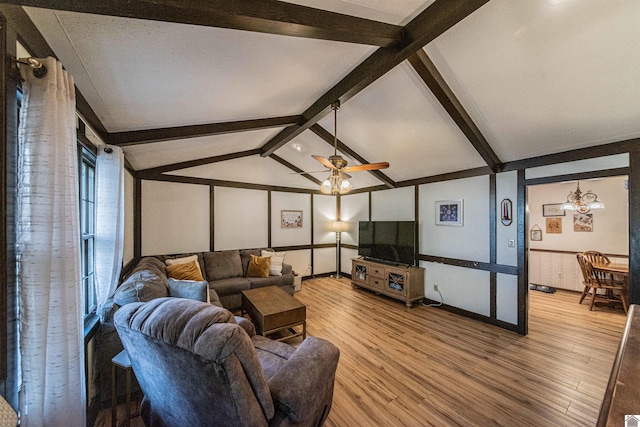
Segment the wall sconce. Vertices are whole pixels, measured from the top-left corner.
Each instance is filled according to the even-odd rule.
[[[507,226],[511,225],[513,219],[512,212],[512,202],[510,199],[506,198],[501,201],[501,221],[503,225]]]

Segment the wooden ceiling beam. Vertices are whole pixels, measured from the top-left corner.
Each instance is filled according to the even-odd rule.
[[[301,119],[301,116],[294,115],[279,117],[247,120],[195,125],[122,132],[110,133],[105,135],[106,142],[113,145],[122,146],[128,146],[172,140],[233,133],[238,132],[287,126],[298,123]]]
[[[91,1],[65,0],[9,0],[4,2],[17,5],[103,15],[233,29],[290,36],[328,40],[378,46],[393,46],[403,41],[403,27],[386,23],[274,0],[245,0],[239,1],[217,0],[113,0]]]
[[[315,184],[319,186],[322,184],[322,181],[305,172],[301,169],[282,158],[274,154],[268,157],[274,160],[293,171],[294,173],[299,174],[313,182]]]
[[[175,163],[137,171],[138,173],[153,174],[160,174],[177,170],[195,167],[209,164],[224,161],[247,157],[260,154],[260,149],[250,150],[204,158],[194,160]]]
[[[334,147],[334,136],[321,126],[316,123],[309,129],[314,133],[331,146]],[[337,147],[340,151],[353,158],[362,164],[368,164],[369,162],[341,141],[338,138],[337,143]],[[380,170],[370,170],[368,172],[384,183],[389,188],[396,188],[396,183]]]
[[[490,0],[437,0],[405,26],[405,38],[401,44],[393,47],[382,47],[378,49],[333,87],[326,92],[303,113],[303,122],[298,125],[285,128],[262,147],[261,157],[268,156],[319,121],[323,117],[331,111],[330,104],[338,100],[343,104],[349,99],[358,93],[430,42],[488,2]]]
[[[429,88],[459,128],[465,135],[493,172],[497,172],[501,162],[483,135],[444,79],[436,67],[423,49],[419,49],[416,53],[407,59],[422,80]]]

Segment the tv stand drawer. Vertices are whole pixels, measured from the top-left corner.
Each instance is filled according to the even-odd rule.
[[[375,265],[371,265],[370,267],[370,271],[369,273],[372,278],[379,278],[383,280],[381,281],[384,281],[386,270],[384,267],[380,267]]]

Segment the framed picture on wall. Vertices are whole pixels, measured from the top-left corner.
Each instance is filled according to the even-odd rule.
[[[303,210],[281,210],[281,228],[285,229],[290,228],[302,228],[303,222]]]
[[[543,204],[543,215],[544,217],[548,217],[565,216],[566,213],[565,210],[559,208],[563,205],[560,203],[556,204]]]
[[[463,199],[458,200],[438,201],[435,202],[436,213],[436,225],[457,226],[463,226]]]
[[[530,230],[530,240],[533,241],[542,241],[542,230],[539,228],[534,228]]]
[[[562,218],[546,218],[546,233],[551,234],[562,234]]]
[[[593,215],[589,213],[577,213],[573,215],[574,231],[579,232],[593,232]]]

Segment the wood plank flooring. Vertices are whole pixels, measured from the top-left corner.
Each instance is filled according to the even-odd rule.
[[[579,294],[567,291],[548,294],[530,291],[529,334],[524,337],[508,331],[435,308],[416,305],[408,311],[401,302],[382,297],[361,289],[353,289],[347,279],[321,278],[303,281],[303,289],[295,297],[307,306],[307,333],[330,341],[340,348],[341,354],[336,379],[333,404],[326,426],[549,426],[594,425],[626,318],[622,310],[599,306],[590,312],[586,303],[577,304]],[[110,426],[110,410],[101,411],[95,426]],[[132,420],[132,427],[143,426],[139,417]],[[300,342],[298,337],[290,342],[295,345]]]

